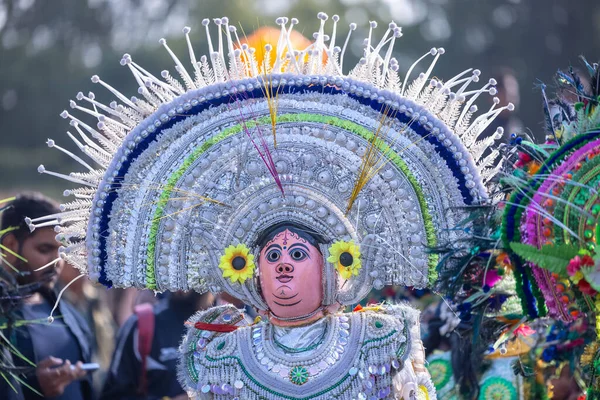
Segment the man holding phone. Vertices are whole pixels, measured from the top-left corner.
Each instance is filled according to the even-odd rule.
[[[60,244],[55,239],[56,234],[52,227],[42,227],[30,232],[24,217],[34,218],[60,212],[56,202],[38,193],[24,193],[19,195],[3,213],[0,231],[13,226],[15,228],[1,238],[2,244],[13,253],[6,254],[7,265],[2,266],[12,272],[10,265],[19,270],[18,279],[19,284],[39,283],[39,290],[24,301],[20,309],[20,318],[31,322],[23,326],[12,328],[8,333],[19,351],[28,359],[36,363],[37,367],[34,374],[25,377],[25,383],[33,388],[37,393],[26,387],[21,388],[25,400],[41,399],[39,393],[45,398],[51,398],[63,400],[89,400],[93,398],[90,375],[87,370],[93,369],[93,365],[86,364],[91,358],[91,335],[85,320],[66,301],[61,301],[54,315],[54,321],[50,324],[46,321],[56,301],[54,287],[62,266],[62,260],[40,271],[35,270],[56,260]],[[22,258],[12,255],[19,254]]]

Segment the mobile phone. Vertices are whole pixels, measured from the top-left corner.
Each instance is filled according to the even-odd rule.
[[[81,369],[85,371],[94,371],[99,369],[100,367],[98,363],[85,363],[81,365]],[[71,365],[71,369],[75,369],[75,365]]]

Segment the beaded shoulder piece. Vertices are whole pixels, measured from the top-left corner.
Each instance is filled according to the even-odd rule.
[[[497,150],[488,150],[500,133],[481,135],[499,113],[514,106],[498,106],[497,98],[490,110],[477,114],[476,100],[483,94],[496,94],[493,78],[474,90],[481,72],[470,68],[448,80],[432,79],[434,66],[445,52],[440,48],[429,50],[401,76],[392,48],[403,32],[391,22],[378,42],[375,38],[377,23],[371,21],[362,59],[345,73],[344,61],[349,35],[342,48],[336,45],[339,16],[332,17],[331,34],[326,34],[327,14],[319,13],[320,26],[313,43],[299,47],[291,41],[297,19],[279,18],[280,32],[278,42],[265,45],[265,60],[256,59],[255,51],[226,18],[217,19],[218,47],[213,47],[208,19],[202,22],[208,38],[208,55],[197,58],[191,43],[191,28],[184,28],[191,64],[187,68],[162,38],[160,42],[172,57],[179,80],[166,70],[157,77],[125,54],[120,63],[130,70],[139,86],[138,97],[127,97],[96,75],[91,81],[109,91],[115,99],[107,105],[98,101],[93,93],[80,92],[61,115],[71,123],[70,137],[84,155],[80,158],[49,139],[48,145],[71,156],[85,170],[64,175],[39,167],[39,172],[63,178],[77,186],[63,193],[75,199],[62,205],[62,213],[28,221],[31,228],[53,225],[63,243],[60,256],[103,285],[167,290],[224,291],[260,309],[261,305],[250,269],[232,279],[219,268],[220,259],[229,246],[243,246],[246,255],[253,253],[258,235],[270,226],[285,221],[309,227],[330,242],[337,240],[351,241],[360,246],[361,264],[348,273],[343,292],[335,299],[342,304],[355,304],[371,290],[389,284],[402,284],[423,288],[436,280],[437,257],[426,249],[457,242],[463,230],[453,229],[462,219],[464,206],[487,201],[485,185],[496,171]],[[413,74],[417,64],[431,59],[420,74]],[[357,25],[350,24],[349,36]]]
[[[412,372],[411,346],[418,338],[412,338],[411,326],[418,325],[418,312],[403,305],[403,310],[396,308],[393,314],[388,314],[385,309],[327,316],[325,333],[321,342],[314,348],[292,354],[277,346],[272,335],[273,325],[265,323],[242,327],[230,333],[218,334],[197,329],[193,326],[194,322],[211,320],[218,314],[217,320],[236,320],[239,312],[233,308],[206,311],[193,318],[187,334],[182,344],[180,366],[180,380],[189,393],[200,398],[204,395],[222,395],[228,398],[259,399],[263,398],[290,399],[367,398],[362,396],[373,395],[385,398],[393,394],[394,386],[393,378],[406,368]]]

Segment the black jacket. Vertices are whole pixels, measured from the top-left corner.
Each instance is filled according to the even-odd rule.
[[[119,331],[115,350],[106,382],[102,393],[101,400],[149,399],[148,400],[160,399],[166,396],[173,397],[185,393],[177,379],[178,348],[185,330],[184,322],[196,312],[191,304],[174,300],[172,296],[168,296],[159,301],[154,307],[155,327],[151,350],[147,360],[147,396],[138,394],[141,372],[141,359],[138,349],[137,335],[138,329],[138,320],[135,315],[128,319]]]
[[[87,363],[91,362],[93,337],[87,323],[77,310],[65,300],[61,300],[57,310],[54,314],[54,318],[62,318],[64,323],[70,331],[79,348],[82,362]],[[17,328],[13,328],[10,333],[12,341],[23,355],[29,360],[35,363],[42,361],[38,356],[34,347],[32,339],[26,326],[22,326]],[[92,377],[89,373],[81,382],[82,388],[82,392],[84,400],[94,400],[94,394],[92,388]],[[31,373],[24,379],[26,383],[41,393],[41,390],[35,373]],[[25,400],[38,400],[42,398],[24,386],[20,388]],[[44,297],[52,306],[56,300],[55,293]],[[17,357],[12,356],[16,366],[29,366]],[[62,354],[53,354],[54,357],[63,358]],[[22,318],[21,309],[17,313],[18,318]]]

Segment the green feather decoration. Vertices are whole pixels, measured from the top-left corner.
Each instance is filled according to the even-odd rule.
[[[571,259],[578,255],[579,247],[567,244],[553,245],[545,245],[540,249],[533,246],[511,241],[510,247],[517,255],[526,260],[535,264],[540,267],[563,276],[566,276],[566,269]]]
[[[545,157],[548,158],[550,155],[550,153],[545,150],[540,146],[536,144],[531,142],[523,141],[522,144],[523,145],[531,148],[540,153]]]
[[[523,360],[519,357],[512,362],[511,365],[514,375],[519,375],[525,377],[530,377],[534,375],[534,368],[530,364],[532,363]]]

